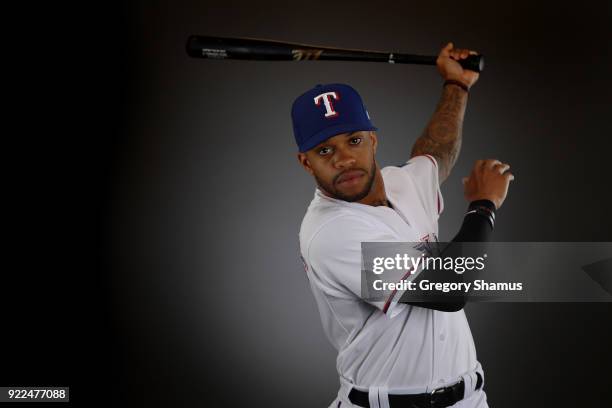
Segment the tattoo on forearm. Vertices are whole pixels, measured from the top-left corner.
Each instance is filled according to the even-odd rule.
[[[467,100],[467,93],[458,86],[454,85],[448,85],[444,87],[441,98],[431,119],[422,135],[416,141],[412,150],[412,157],[423,154],[429,154],[433,156],[437,159],[439,167],[439,181],[440,183],[446,179],[457,160],[461,147],[463,119],[465,112]]]

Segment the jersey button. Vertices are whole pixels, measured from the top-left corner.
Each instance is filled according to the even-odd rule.
[[[445,335],[444,334],[440,334],[439,336],[439,340],[442,341],[446,340],[445,339]]]

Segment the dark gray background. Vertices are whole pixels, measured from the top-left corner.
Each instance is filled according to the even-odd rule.
[[[424,127],[440,95],[441,81],[434,67],[357,63],[277,63],[193,60],[187,57],[183,47],[189,34],[257,37],[343,47],[435,54],[447,40],[486,54],[487,68],[471,92],[465,124],[463,151],[453,174],[444,185],[445,210],[440,221],[440,239],[450,239],[459,227],[465,206],[460,181],[476,158],[498,158],[511,164],[516,178],[498,219],[496,241],[612,241],[609,185],[611,60],[610,49],[610,3],[512,2],[274,2],[134,1],[125,6],[124,87],[115,99],[123,114],[112,151],[108,217],[111,318],[109,329],[114,400],[157,402],[178,406],[236,407],[240,406],[319,407],[328,405],[337,392],[335,353],[323,334],[317,310],[298,256],[298,228],[314,190],[312,179],[297,165],[290,118],[292,99],[316,83],[347,82],[359,90],[380,133],[379,164],[398,164],[408,158],[412,144]],[[470,304],[465,308],[486,375],[486,389],[491,407],[534,406],[599,406],[608,401],[612,304]]]

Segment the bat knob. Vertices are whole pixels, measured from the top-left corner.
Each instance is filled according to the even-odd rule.
[[[471,70],[477,72],[482,72],[484,69],[484,56],[479,54],[480,55],[470,55],[465,59],[459,61],[460,65],[465,69]]]

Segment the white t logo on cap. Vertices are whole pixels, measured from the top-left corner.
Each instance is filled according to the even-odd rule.
[[[338,116],[338,113],[334,111],[332,102],[330,97],[332,97],[336,100],[340,100],[339,94],[333,91],[332,92],[328,92],[318,95],[314,99],[315,105],[319,106],[322,99],[326,110],[325,117],[328,118]]]

